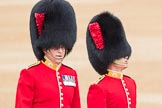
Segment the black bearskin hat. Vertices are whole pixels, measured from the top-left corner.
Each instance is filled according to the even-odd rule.
[[[91,63],[94,69],[101,75],[106,74],[107,72],[108,65],[110,65],[115,60],[126,56],[130,57],[131,53],[131,48],[126,38],[124,29],[120,20],[115,16],[108,12],[103,12],[93,17],[88,25],[86,37],[87,48],[88,52],[88,56]]]
[[[67,50],[67,54],[71,51],[76,40],[77,25],[76,24],[75,12],[74,12],[73,8],[69,2],[62,0],[42,0],[37,3],[34,6],[31,11],[30,20],[30,34],[32,46],[33,50],[35,55],[38,60],[42,60],[44,57],[43,49],[45,49],[62,46],[66,48]]]

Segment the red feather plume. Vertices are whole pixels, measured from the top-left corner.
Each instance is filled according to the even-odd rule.
[[[96,22],[89,24],[89,27],[90,33],[94,43],[95,43],[96,48],[101,49],[105,48],[104,47],[104,42],[101,30],[99,24]]]
[[[36,23],[37,28],[39,36],[42,34],[42,30],[44,22],[45,16],[45,14],[43,13],[35,13]]]

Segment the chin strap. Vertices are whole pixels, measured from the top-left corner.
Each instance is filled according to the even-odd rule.
[[[50,50],[48,50],[45,52],[48,53],[48,54],[51,58],[58,59],[56,58],[51,54]]]
[[[120,60],[116,60],[112,63],[119,65],[126,66],[129,64],[119,61]]]

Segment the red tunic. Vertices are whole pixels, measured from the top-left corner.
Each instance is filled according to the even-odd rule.
[[[89,91],[87,97],[87,104],[88,108],[136,108],[136,85],[134,80],[129,77],[122,74],[123,73],[113,72],[109,72],[109,74],[108,75],[104,75],[97,83],[90,86]]]
[[[49,61],[43,62],[42,61],[37,64],[27,69],[23,69],[21,72],[20,77],[18,82],[16,98],[16,103],[15,108],[80,108],[80,98],[78,85],[78,81],[76,72],[72,69],[64,65],[63,64],[56,68],[58,68],[59,69],[55,69],[55,65],[54,67]]]

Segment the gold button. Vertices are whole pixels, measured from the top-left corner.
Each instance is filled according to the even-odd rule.
[[[129,91],[127,90],[129,89],[125,88],[126,91]]]
[[[60,86],[60,89],[62,89],[62,86]]]
[[[132,102],[128,102],[129,106],[131,103]]]
[[[125,82],[122,78],[122,83],[124,83]]]
[[[58,76],[58,80],[59,79],[62,77]]]
[[[127,92],[125,93],[128,95],[131,93]]]
[[[114,77],[117,77],[118,76],[117,73],[112,73],[113,78]]]
[[[63,100],[63,97],[61,97],[61,100]]]
[[[131,98],[128,98],[129,101],[131,101]]]
[[[61,73],[57,72],[56,71],[57,75],[57,76]]]
[[[62,107],[65,105],[61,104],[61,108]]]
[[[125,82],[124,84],[123,82],[123,86],[126,86]]]
[[[63,93],[61,93],[61,96],[63,96]]]
[[[62,82],[59,82],[59,86],[63,85],[62,84]]]

